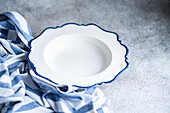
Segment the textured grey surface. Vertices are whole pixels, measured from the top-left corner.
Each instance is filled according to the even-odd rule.
[[[119,34],[120,38],[124,44],[128,46],[129,49],[128,60],[130,63],[129,68],[120,75],[113,83],[101,86],[100,87],[106,96],[111,100],[110,107],[111,113],[170,113],[170,44],[170,0],[101,0],[34,0],[0,0],[0,13],[8,11],[16,11],[23,15],[29,23],[32,29],[34,36],[38,35],[43,29],[49,26],[55,26],[70,22],[83,23],[95,23],[107,30],[113,31]]]

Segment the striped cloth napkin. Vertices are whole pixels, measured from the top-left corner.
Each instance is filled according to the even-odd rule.
[[[99,88],[95,87],[84,89],[82,89],[66,85],[57,85],[46,83],[32,76],[31,71],[33,70],[29,66],[26,56],[28,51],[29,51],[29,47],[28,42],[33,38],[30,27],[26,20],[22,16],[16,12],[7,12],[0,15],[0,113],[20,113],[18,112],[26,113],[50,113],[54,112],[59,113],[109,113],[108,106],[109,101],[105,98],[103,93]]]

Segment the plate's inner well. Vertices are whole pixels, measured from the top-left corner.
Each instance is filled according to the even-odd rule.
[[[102,42],[95,38],[88,36],[72,34],[70,35],[66,35],[54,38],[54,39],[49,42],[46,46],[44,50],[44,59],[47,66],[60,75],[67,77],[69,76],[80,77],[91,76],[99,73],[105,70],[109,65],[112,59],[112,56],[110,51],[108,47]]]

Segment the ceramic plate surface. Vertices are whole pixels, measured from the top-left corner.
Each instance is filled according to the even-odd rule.
[[[33,39],[30,43],[31,49],[28,55],[28,59],[32,66],[34,71],[39,78],[44,81],[48,81],[57,84],[67,84],[79,87],[88,87],[96,85],[99,85],[103,83],[108,83],[114,80],[128,65],[127,58],[127,54],[128,50],[126,46],[122,44],[118,38],[117,34],[113,32],[107,31],[96,25],[95,24],[81,25],[69,23],[59,27],[53,28],[51,27],[47,28],[37,37]]]

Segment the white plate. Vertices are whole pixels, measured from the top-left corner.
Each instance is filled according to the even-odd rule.
[[[82,25],[75,24],[69,23],[60,27],[52,28],[47,28],[37,37],[31,41],[31,49],[28,55],[28,59],[34,69],[36,74],[41,80],[50,82],[58,84],[67,84],[79,87],[88,87],[96,85],[99,85],[103,83],[108,83],[114,80],[118,75],[121,72],[128,66],[127,58],[126,58],[128,50],[126,46],[122,44],[118,39],[118,34],[105,30],[94,24]]]

